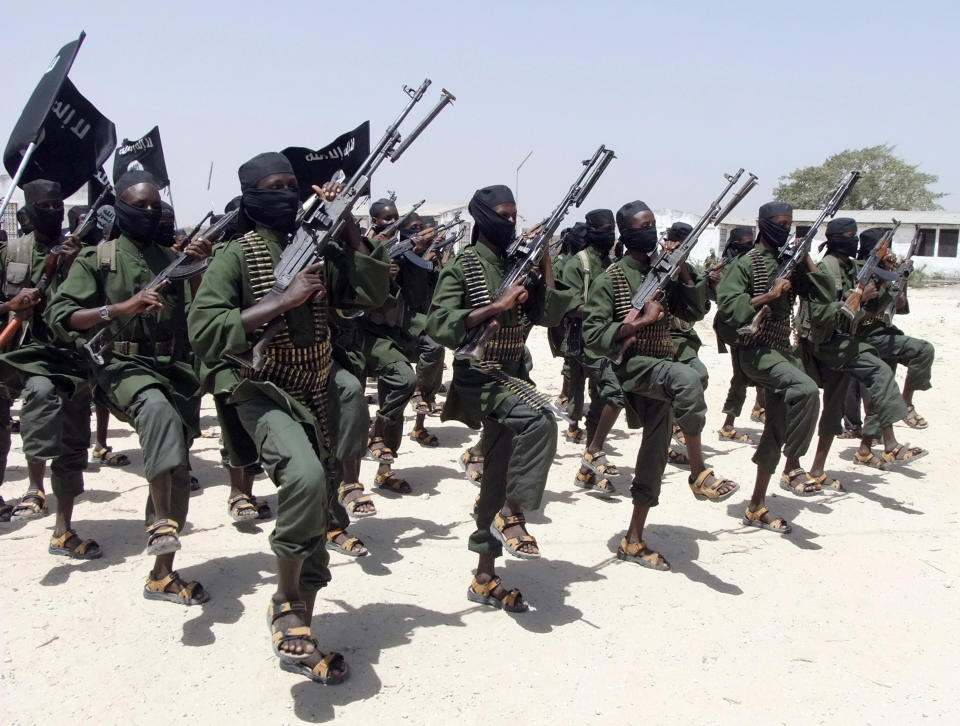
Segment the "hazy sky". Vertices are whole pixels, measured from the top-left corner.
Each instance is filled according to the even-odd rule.
[[[178,217],[185,224],[238,193],[237,167],[252,155],[293,145],[318,148],[369,117],[374,142],[407,101],[400,88],[430,77],[434,83],[418,110],[424,114],[445,87],[458,97],[399,161],[374,179],[374,194],[397,189],[400,201],[462,202],[480,185],[515,182],[515,168],[529,151],[534,153],[520,172],[519,212],[530,220],[547,214],[579,172],[579,164],[603,142],[619,155],[585,205],[614,207],[637,197],[654,206],[698,211],[719,192],[722,173],[742,166],[759,175],[761,184],[744,205],[754,208],[768,197],[779,176],[845,149],[891,142],[902,157],[936,176],[946,210],[960,210],[960,151],[957,140],[960,11],[954,2],[675,2],[449,2],[249,3],[235,2],[8,2],[3,15],[4,100],[0,121],[4,141],[54,52],[84,29],[88,33],[70,76],[80,90],[117,124],[118,138],[137,138],[159,123]],[[212,190],[206,191],[209,162],[214,161]]]

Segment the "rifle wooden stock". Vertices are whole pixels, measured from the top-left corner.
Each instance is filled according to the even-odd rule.
[[[877,271],[880,264],[888,254],[893,237],[901,224],[899,220],[893,219],[894,225],[892,229],[886,231],[876,245],[858,274],[857,281],[857,286],[844,302],[839,311],[852,321],[860,309],[865,288],[869,285]]]
[[[749,323],[737,329],[737,333],[741,335],[756,335],[759,331],[760,325],[772,312],[769,304],[764,304],[756,313]]]
[[[5,350],[16,337],[23,324],[24,319],[19,312],[9,320],[0,333],[0,350]]]

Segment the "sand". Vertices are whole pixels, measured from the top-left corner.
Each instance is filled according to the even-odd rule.
[[[520,588],[535,610],[516,617],[465,600],[475,556],[466,550],[476,489],[459,474],[454,457],[478,435],[458,423],[429,420],[443,447],[427,450],[405,438],[397,468],[416,490],[410,497],[373,493],[380,514],[350,527],[372,551],[359,560],[332,553],[333,583],[319,594],[314,630],[323,648],[343,651],[352,670],[348,683],[326,688],[280,670],[270,648],[263,615],[276,578],[268,544],[269,522],[238,529],[227,516],[227,480],[214,437],[196,441],[192,460],[204,489],[195,494],[177,566],[186,578],[201,580],[213,599],[198,608],[144,600],[140,594],[150,563],[144,553],[143,508],[147,492],[138,442],[130,428],[113,421],[110,443],[133,460],[125,469],[90,467],[73,522],[82,536],[98,539],[106,555],[86,564],[46,553],[54,518],[0,525],[0,722],[8,724],[73,723],[288,723],[305,722],[450,724],[509,723],[957,723],[958,713],[958,577],[956,472],[960,470],[957,419],[960,286],[914,290],[911,315],[900,320],[907,330],[937,345],[933,391],[917,395],[918,408],[931,424],[925,432],[896,425],[896,435],[933,452],[913,469],[884,473],[852,466],[853,441],[837,440],[827,465],[849,489],[846,494],[800,499],[775,488],[767,503],[795,527],[786,537],[741,526],[740,519],[754,474],[751,446],[717,441],[730,357],[718,355],[708,320],[698,325],[711,378],[705,446],[709,464],[744,488],[723,504],[695,501],[685,483],[686,471],[668,465],[660,506],[649,515],[646,539],[672,562],[673,572],[662,574],[615,560],[614,551],[630,514],[629,499],[604,501],[572,489],[579,449],[561,440],[541,511],[528,515],[544,555],[541,561],[500,560],[505,584]],[[626,493],[640,437],[620,422],[610,437],[609,453],[624,473],[615,483]],[[560,360],[550,358],[542,328],[531,336],[536,381],[552,395],[560,388]],[[14,500],[27,485],[24,460],[15,434],[3,495]],[[212,401],[205,399],[202,424],[209,432],[217,427]],[[254,489],[276,505],[274,485],[261,476]],[[742,429],[759,438],[759,426],[743,416]],[[370,486],[375,464],[365,461],[361,478]]]

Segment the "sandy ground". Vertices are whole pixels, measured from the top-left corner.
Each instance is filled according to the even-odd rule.
[[[917,397],[931,428],[918,433],[898,424],[896,435],[933,451],[915,470],[883,474],[851,465],[852,442],[837,441],[828,463],[850,492],[801,500],[774,488],[770,508],[793,522],[794,534],[785,537],[740,526],[745,496],[754,476],[750,446],[718,442],[715,432],[729,375],[729,358],[717,355],[708,320],[698,326],[712,378],[705,443],[709,462],[745,489],[720,505],[693,499],[680,469],[669,466],[660,505],[650,516],[646,538],[672,561],[673,573],[659,573],[616,561],[614,551],[631,511],[627,498],[607,502],[572,490],[579,448],[561,441],[542,510],[529,516],[545,557],[540,561],[501,560],[504,583],[521,588],[535,610],[520,617],[470,604],[464,596],[476,558],[465,548],[475,490],[456,469],[455,455],[477,435],[455,422],[430,426],[445,446],[428,451],[405,439],[398,467],[416,489],[412,497],[373,494],[380,514],[351,527],[373,551],[360,560],[332,554],[333,583],[319,595],[314,631],[324,648],[343,651],[352,670],[347,684],[325,688],[279,670],[269,646],[263,615],[274,584],[274,562],[267,545],[270,523],[239,530],[226,515],[226,475],[219,465],[217,438],[202,438],[194,446],[194,463],[204,489],[194,496],[178,568],[213,593],[209,604],[190,608],[144,600],[139,593],[148,570],[141,514],[147,492],[137,440],[130,429],[114,422],[111,443],[134,461],[127,469],[89,469],[86,493],[76,506],[75,526],[83,536],[99,539],[106,556],[83,564],[46,553],[54,518],[0,525],[0,722],[10,724],[73,722],[128,723],[292,723],[296,722],[393,723],[735,723],[958,723],[958,562],[949,548],[957,544],[958,501],[951,481],[960,464],[960,448],[950,434],[960,382],[954,375],[960,349],[960,286],[914,291],[913,313],[901,323],[936,344],[935,390]],[[625,473],[616,482],[626,492],[640,434],[620,427],[612,433],[609,451]],[[549,357],[543,329],[530,338],[541,389],[557,394],[560,362]],[[26,474],[16,435],[3,494],[11,500],[25,488]],[[262,477],[255,488],[275,505],[275,487]],[[203,427],[217,427],[212,402],[205,401]],[[743,429],[759,437],[759,427],[743,417]],[[364,463],[363,481],[372,481],[373,463]]]

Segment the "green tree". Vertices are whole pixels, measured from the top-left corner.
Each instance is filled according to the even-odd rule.
[[[913,165],[894,155],[894,145],[884,144],[857,150],[847,150],[829,157],[821,165],[800,168],[781,178],[774,192],[774,199],[787,202],[798,209],[815,209],[820,207],[846,172],[857,168],[864,173],[843,204],[843,208],[855,210],[876,209],[933,210],[942,208],[936,201],[947,195],[930,190],[928,186],[939,181],[937,176],[918,171],[918,165]]]

